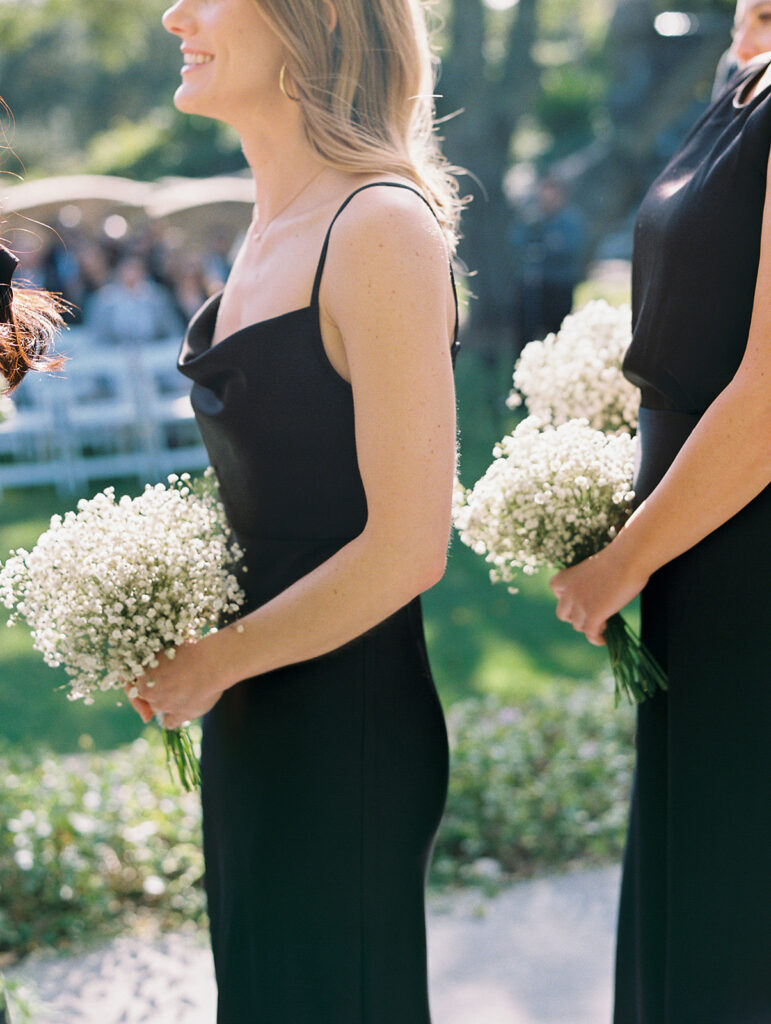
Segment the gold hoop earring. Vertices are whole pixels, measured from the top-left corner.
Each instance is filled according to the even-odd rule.
[[[286,87],[285,79],[286,71],[286,65],[285,63],[281,66],[279,78],[279,87],[282,94],[287,98],[294,102],[298,102],[299,98],[289,93]]]

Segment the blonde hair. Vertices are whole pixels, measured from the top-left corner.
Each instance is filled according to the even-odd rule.
[[[451,252],[456,252],[461,202],[453,169],[441,155],[434,122],[435,59],[430,44],[426,20],[426,0],[333,0],[338,23],[330,30],[328,5],[319,0],[254,0],[285,47],[287,89],[302,108],[306,135],[315,152],[329,165],[341,170],[360,173],[392,173],[411,179],[430,202],[445,233]]]

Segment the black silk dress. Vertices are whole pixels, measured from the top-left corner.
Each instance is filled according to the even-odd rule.
[[[428,1024],[424,883],[434,838],[443,811],[448,778],[448,746],[443,716],[427,660],[418,598],[359,639],[327,655],[249,679],[229,689],[204,719],[202,762],[206,885],[219,998],[217,1024]],[[179,369],[193,381],[192,404],[219,483],[229,521],[246,554],[246,613],[263,604],[318,566],[364,530],[368,508],[356,458],[352,389],[328,362],[320,334],[318,297],[327,249],[335,237],[330,225],[319,262],[310,306],[243,328],[210,348],[220,297],[212,298],[192,321],[180,357]]]
[[[767,489],[723,526],[654,575],[642,595],[642,636],[669,673],[670,688],[639,708],[636,775],[621,895],[616,976],[615,1024],[769,1024],[771,1020],[771,487]],[[756,67],[743,73],[705,113],[646,196],[637,220],[633,269],[633,340],[625,362],[626,376],[643,390],[640,428],[642,459],[637,483],[638,501],[652,492],[702,414],[733,378],[745,351],[756,284],[771,132],[771,89],[742,104],[747,87],[765,69]],[[770,438],[757,436],[757,446],[770,446]]]

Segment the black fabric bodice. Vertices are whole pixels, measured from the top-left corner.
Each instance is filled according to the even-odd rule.
[[[733,378],[747,345],[757,275],[771,131],[771,89],[766,89],[746,104],[740,105],[750,82],[761,75],[766,67],[755,64],[738,75],[730,88],[704,113],[670,163],[652,185],[640,207],[635,229],[633,272],[633,338],[624,363],[625,376],[642,390],[642,406],[701,415]]]
[[[322,563],[363,531],[367,518],[367,503],[356,454],[353,392],[351,386],[332,366],[323,347],[319,314],[319,290],[331,234],[336,219],[360,189],[349,197],[331,224],[322,249],[309,306],[244,327],[212,347],[211,342],[221,295],[213,296],[192,320],[180,352],[179,370],[193,381],[191,400],[198,425],[218,479],[222,500],[235,538],[244,549],[246,573],[241,581],[247,595],[247,611],[265,602]],[[458,348],[457,323],[452,352],[453,359]]]

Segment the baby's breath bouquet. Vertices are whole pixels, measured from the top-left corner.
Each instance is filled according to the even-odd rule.
[[[140,496],[116,499],[113,487],[78,503],[77,511],[51,518],[50,526],[30,552],[20,549],[12,553],[0,571],[0,601],[12,611],[9,625],[22,620],[30,627],[34,645],[51,667],[63,666],[70,679],[68,698],[90,704],[96,691],[118,689],[157,665],[159,656],[173,657],[176,646],[197,640],[240,607],[245,597],[232,570],[243,553],[229,541],[229,529],[209,471],[201,480],[193,483],[188,474],[168,477],[169,484],[148,485]],[[199,782],[197,761],[187,730],[163,730],[168,756],[174,760],[186,790]]]
[[[586,419],[573,419],[555,428],[531,416],[524,420],[493,449],[494,460],[472,490],[456,489],[454,520],[462,541],[489,561],[492,582],[515,583],[519,571],[530,576],[543,567],[558,569],[569,567],[599,551],[610,542],[632,512],[634,441],[627,433],[607,434],[592,428]],[[659,687],[666,689],[665,674],[620,615],[614,615],[608,622],[605,636],[615,679],[617,701],[623,693],[633,702],[642,701]]]
[[[577,418],[586,418],[594,429],[612,433],[636,433],[639,392],[622,374],[621,363],[631,340],[631,312],[628,306],[613,307],[604,300],[588,302],[582,310],[565,318],[558,333],[549,335],[542,341],[532,341],[524,347],[513,374],[514,388],[506,401],[511,409],[525,402],[530,414],[556,426]]]

